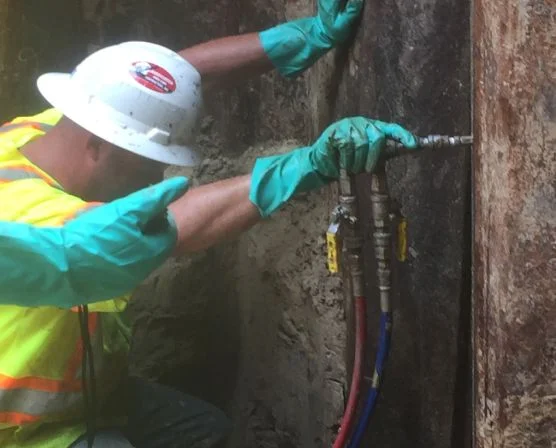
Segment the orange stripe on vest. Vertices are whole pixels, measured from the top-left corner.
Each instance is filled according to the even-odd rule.
[[[0,182],[10,182],[14,180],[9,178],[9,172],[28,174],[32,177],[39,178],[43,180],[51,186],[57,187],[57,185],[54,181],[39,170],[29,165],[9,165],[3,167],[0,171]]]
[[[25,424],[32,423],[39,421],[42,417],[28,414],[13,412],[0,412],[0,423],[7,423],[17,425],[21,425]]]
[[[31,377],[15,378],[0,374],[0,389],[30,389],[48,392],[75,392],[81,390],[81,381],[73,379],[70,381],[65,380],[63,381],[49,379],[37,377]]]

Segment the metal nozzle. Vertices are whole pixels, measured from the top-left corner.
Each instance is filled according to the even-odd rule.
[[[419,138],[419,148],[436,148],[449,147],[463,145],[471,145],[473,140],[472,136],[454,136],[432,135],[427,136]]]
[[[396,157],[405,154],[409,154],[421,149],[436,149],[466,145],[471,145],[473,142],[473,136],[456,136],[434,135],[430,135],[423,137],[418,137],[418,145],[416,149],[411,149],[405,148],[401,143],[388,139],[385,151],[385,157],[388,158]]]

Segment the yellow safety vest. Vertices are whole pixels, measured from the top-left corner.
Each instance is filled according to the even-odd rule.
[[[73,310],[50,307],[38,307],[0,306],[0,447],[54,448],[67,447],[84,432],[81,374],[83,350],[77,313]],[[30,141],[42,135],[61,119],[61,114],[52,108],[36,116],[18,118],[0,128],[0,221],[24,222],[40,226],[54,226],[62,224],[87,208],[89,204],[78,198],[64,192],[53,178],[33,164],[20,153],[19,149]],[[101,403],[105,397],[114,392],[115,381],[119,380],[126,363],[128,347],[125,331],[117,314],[126,307],[128,296],[89,306],[89,325],[97,383],[97,402]]]

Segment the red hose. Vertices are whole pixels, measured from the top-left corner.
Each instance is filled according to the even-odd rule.
[[[333,445],[333,448],[343,448],[348,440],[351,429],[354,423],[363,372],[363,362],[365,350],[366,332],[366,301],[364,297],[360,296],[355,298],[355,348],[353,370],[348,401],[342,419],[338,436]]]

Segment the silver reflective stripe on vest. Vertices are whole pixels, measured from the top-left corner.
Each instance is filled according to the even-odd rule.
[[[0,181],[14,181],[26,179],[44,179],[40,175],[31,171],[24,170],[19,167],[11,169],[8,167],[0,168]],[[8,132],[18,128],[33,127],[45,132],[46,132],[54,126],[37,122],[22,122],[24,123],[7,124],[0,127],[0,134]]]
[[[45,179],[40,175],[30,170],[26,170],[19,167],[13,168],[5,167],[0,169],[0,181],[14,181],[28,179]],[[23,123],[7,124],[0,127],[0,134],[21,128],[32,127],[41,131],[46,132],[55,126],[38,122],[21,122]]]
[[[6,167],[4,168],[0,168],[0,181],[15,181],[27,179],[44,179],[40,175],[31,171],[24,170],[19,167],[11,169]]]
[[[21,122],[23,123],[7,124],[0,127],[0,133],[4,133],[17,129],[27,127],[32,127],[44,132],[47,132],[54,127],[52,125],[36,122]]]
[[[49,184],[53,188],[58,189],[63,191],[61,186],[54,182],[54,183],[45,176],[43,176],[38,173],[33,171],[31,166],[29,170],[17,166],[12,168],[6,167],[0,168],[0,183],[5,182],[9,182],[13,181],[35,179],[42,180]]]
[[[45,414],[58,414],[75,408],[82,403],[82,395],[80,391],[74,392],[49,392],[30,389],[6,389],[0,391],[0,400],[3,412],[14,412],[38,416],[42,416]]]

